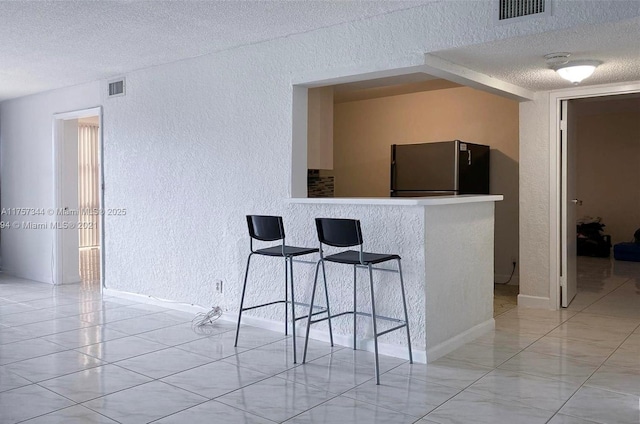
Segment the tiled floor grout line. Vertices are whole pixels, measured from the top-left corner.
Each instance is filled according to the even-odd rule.
[[[586,305],[581,309],[578,310],[578,312],[585,312],[585,308],[586,309],[613,293],[613,292],[617,290],[627,283],[630,279],[631,278],[629,278],[625,280],[619,285],[612,290],[604,294],[590,303]],[[570,303],[568,307],[567,309],[570,308]],[[575,298],[571,300],[575,300]]]
[[[627,336],[601,363],[584,381],[562,405],[551,418],[546,422],[548,422],[559,413],[562,409],[575,395],[578,391],[584,387],[592,376],[596,374],[599,369],[613,356],[624,342],[640,327],[639,323]],[[625,282],[609,293],[602,297],[603,298],[607,296],[620,288],[630,280],[625,280]],[[589,313],[587,312],[581,311],[577,314],[574,317],[581,313]],[[603,389],[597,388],[600,390],[607,390]],[[605,422],[600,424],[606,424]],[[608,316],[606,315],[600,315],[603,316]]]
[[[549,334],[571,320],[582,316],[593,315],[615,319],[616,318],[623,319],[627,317],[622,316],[608,315],[602,312],[587,312],[586,309],[601,301],[607,299],[609,295],[614,295],[614,293],[620,293],[620,290],[632,279],[627,279],[612,290],[578,310],[572,310],[576,313],[556,324],[552,329],[541,335],[535,335],[536,338],[521,348],[518,345],[519,351],[501,362],[493,366],[486,372],[467,385],[462,389],[456,387],[457,393],[445,400],[435,407],[428,413],[414,421],[416,423],[423,419],[429,419],[438,422],[442,421],[439,419],[428,418],[430,414],[456,397],[467,390],[472,386],[492,372],[496,371],[501,366],[523,352],[527,351],[530,347],[545,337],[553,337],[570,343],[572,339],[562,336],[551,336]],[[227,356],[220,357],[215,359],[201,355],[195,351],[191,353],[205,357],[210,361],[205,364],[199,365],[158,378],[153,378],[148,382],[136,384],[110,393],[96,398],[96,399],[136,387],[145,384],[153,382],[160,382],[182,390],[202,396],[197,392],[179,387],[167,382],[162,381],[170,376],[198,368],[199,367],[212,364],[217,362],[221,362],[241,368],[252,370],[254,368],[247,367],[229,362],[224,360],[247,352],[256,351],[267,346],[285,342],[285,351],[289,351],[289,337],[283,337],[283,338],[249,348],[241,352],[235,352]],[[212,398],[205,396],[206,400],[186,408],[171,413],[154,420],[157,421],[167,417],[175,415],[202,404],[212,401],[218,402],[216,399],[226,395],[246,388],[264,381],[271,378],[275,378],[284,379],[296,385],[300,385],[322,389],[321,387],[307,384],[303,380],[300,382],[293,378],[291,379],[287,378],[285,374],[289,371],[300,367],[302,364],[289,364],[284,371],[273,373],[269,373],[259,380],[255,381],[250,384],[238,388]],[[569,402],[574,399],[577,393],[585,387],[589,387],[588,382],[593,376],[605,366],[607,361],[618,352],[625,342],[629,340],[640,327],[640,323],[629,331],[625,338],[602,360],[582,383],[580,383],[576,389],[560,406],[546,422],[551,422]],[[117,362],[152,353],[173,348],[180,349],[180,346],[200,340],[207,339],[208,335],[199,339],[182,342],[176,344],[166,345],[160,341],[165,347],[156,351],[143,353],[114,362],[104,361],[104,363],[87,369],[91,369],[106,365],[112,365],[136,374],[145,375],[138,372],[128,369],[117,364]],[[316,408],[320,408],[332,400],[342,396],[348,391],[367,384],[371,379],[367,380],[339,393],[327,391],[331,396],[320,403],[314,406],[287,418],[282,422],[292,420],[299,416]],[[141,339],[159,343],[155,340],[139,337],[144,334],[176,326],[182,325],[180,322],[163,327],[134,334],[126,334],[115,339],[110,339],[106,341],[98,341],[98,343],[105,343],[127,337],[138,337]],[[63,343],[50,342],[67,349],[60,352],[74,351],[84,354],[83,352],[78,351],[88,345],[71,348],[67,348]],[[353,397],[356,401],[365,403],[381,409],[390,409],[386,406],[371,402],[361,400]],[[517,371],[516,373],[521,373],[525,375],[530,375],[544,379],[555,380],[554,378],[544,377],[526,372]],[[40,385],[40,384],[50,379],[35,383],[31,381],[31,384],[39,387],[44,388],[50,392],[59,394],[52,390]],[[157,311],[135,317],[127,318],[125,320],[146,317],[155,313],[161,313],[165,311]],[[84,320],[93,326],[83,328],[89,328],[97,326],[101,326],[105,328],[109,328],[109,323],[95,324]],[[331,355],[336,352],[329,352],[314,358],[312,362]],[[255,414],[240,408],[235,407],[230,405],[224,404],[226,406],[255,416]],[[404,365],[406,363],[402,363],[392,367],[391,369],[385,371],[382,375],[390,373],[395,369]],[[463,364],[478,365],[477,363],[471,361],[459,360],[454,360],[454,362],[459,362]],[[44,338],[52,335],[45,335],[37,337],[33,337],[27,340],[41,339],[45,341],[50,341]],[[540,355],[557,357],[562,358],[566,357],[562,354],[556,355],[544,353],[540,353]],[[629,394],[627,393],[598,387],[597,389],[622,394]],[[86,408],[91,409],[79,403],[74,401],[63,395],[58,395],[71,401],[75,405],[80,405]],[[491,343],[486,346],[507,346],[502,343]],[[229,333],[234,330],[230,329],[213,335],[218,336],[222,334]],[[536,320],[524,317],[516,319],[522,319],[528,321],[536,322]],[[524,334],[516,332],[505,331],[509,334]],[[513,308],[497,316],[501,316],[513,310]],[[571,414],[561,413],[567,415],[574,416],[579,419],[585,419]],[[414,378],[410,373],[405,377],[409,379]],[[68,332],[81,330],[81,328],[68,330]],[[85,370],[80,370],[73,373],[63,374],[67,375],[81,372]],[[605,320],[603,330],[606,330],[607,322]],[[570,358],[578,362],[582,362],[581,359]],[[52,319],[71,318],[69,317],[56,317]],[[539,320],[540,325],[544,325],[544,320]],[[584,341],[585,344],[592,344],[589,340]],[[586,362],[595,366],[598,363]],[[112,418],[100,413],[99,414],[113,420]],[[41,356],[27,359],[25,360],[40,358]],[[16,328],[26,324],[21,324],[20,326],[6,328]],[[50,378],[52,379],[59,378],[60,376]],[[117,320],[112,322],[118,322],[123,320]],[[13,343],[17,343],[24,340],[20,340]],[[52,355],[59,352],[55,352],[48,355]],[[438,381],[432,384],[438,385]],[[1,345],[4,346],[11,344],[11,343]],[[84,301],[78,301],[80,304]],[[530,406],[532,409],[536,406]],[[603,421],[599,419],[594,421],[599,421]],[[130,305],[121,305],[124,306],[132,306]],[[358,365],[357,361],[354,365]],[[36,418],[32,416],[30,419]],[[77,316],[82,314],[72,315]],[[0,315],[0,320],[3,318]],[[596,347],[597,345],[594,341]],[[186,351],[186,349],[181,349]],[[85,355],[92,356],[87,354]],[[61,409],[56,410],[60,411]]]
[[[290,370],[297,368],[304,364],[299,363],[294,366],[288,368],[278,373],[271,375],[265,374],[265,378],[259,380],[249,384],[230,391],[215,397],[209,400],[215,400],[229,394],[246,388],[264,381],[271,378],[279,378],[287,381],[293,384],[308,386],[307,384],[297,382],[280,376]],[[309,411],[316,407],[328,402],[336,398],[353,389],[373,380],[373,375],[371,378],[341,393],[331,392],[325,389],[325,391],[333,396],[327,399],[319,404],[305,410],[293,416],[286,419],[283,423]],[[226,358],[249,351],[280,342],[283,340],[287,340],[292,336],[285,336],[285,339],[278,340],[241,352],[238,354],[231,355]],[[308,362],[312,362],[330,355],[336,351],[331,351],[326,354],[320,356]],[[390,409],[364,401],[358,400],[358,401],[384,409]],[[404,364],[403,362],[386,371],[382,375]],[[195,393],[189,390],[185,389],[179,387],[163,381],[163,383],[171,385],[190,392]],[[310,385],[310,387],[322,390],[324,390],[318,386]],[[237,365],[239,367],[253,371],[253,368],[244,367]],[[219,358],[221,359],[212,362],[210,363],[221,361],[225,358]],[[263,416],[259,417],[272,421]],[[241,410],[244,412],[251,413],[250,411]],[[419,420],[423,418],[418,418]]]
[[[558,414],[561,410],[575,395],[578,391],[584,387],[588,381],[606,362],[619,348],[619,346],[597,367],[573,393],[560,407],[556,412],[554,416]],[[598,389],[601,390],[607,390],[605,389]],[[550,419],[550,421],[553,417],[553,415]],[[603,424],[608,424],[606,423],[600,423]],[[580,417],[575,417],[578,418]]]
[[[627,336],[618,346],[614,351],[610,353],[608,357],[603,361],[601,363],[573,393],[555,412],[547,421],[547,423],[556,415],[560,412],[560,411],[573,397],[587,382],[605,363],[620,347],[640,326],[639,323]],[[583,310],[578,311],[575,315],[568,318],[560,323],[555,327],[521,350],[517,353],[512,356],[508,359],[495,366],[493,371],[491,371],[470,384],[457,394],[459,394],[463,392],[478,381],[488,374],[498,369],[502,365],[514,357],[525,351],[529,347],[541,339],[545,337],[565,323],[576,317],[582,313],[588,313]],[[603,298],[614,292],[624,285],[629,280],[625,280],[625,282],[598,300]],[[547,377],[541,377],[534,374],[522,373],[536,377],[543,378]],[[472,362],[467,362],[474,365],[482,365]],[[540,353],[541,355],[550,356],[556,356],[554,355],[549,355]],[[422,418],[428,418],[428,414]],[[576,360],[575,360],[579,362],[583,361]],[[601,316],[607,316],[606,314]],[[564,339],[562,336],[560,339]],[[536,321],[534,320],[528,320],[531,321]],[[557,381],[562,381],[561,379]],[[601,424],[606,424],[605,422]],[[489,398],[488,396],[485,398]]]
[[[149,422],[148,424],[156,423],[156,422],[172,416],[185,411],[192,408],[196,407],[205,403],[214,401],[217,402],[214,397],[214,399],[209,399],[197,405],[195,405],[173,413],[166,416],[162,417],[159,418]],[[225,405],[242,412],[245,413],[250,414],[254,416],[273,423],[276,424],[277,422],[255,414],[235,407],[231,405],[223,404]],[[181,389],[184,390],[186,389]]]
[[[80,403],[73,400],[69,398],[46,387],[39,384],[40,382],[33,384],[54,394],[62,397],[68,400],[73,403],[73,405],[67,406],[38,416],[29,418],[18,422],[19,423],[27,421],[50,414],[50,413],[59,411],[76,406],[81,406],[87,408]],[[113,419],[102,414],[99,414],[109,419]],[[97,413],[97,411],[93,411]]]

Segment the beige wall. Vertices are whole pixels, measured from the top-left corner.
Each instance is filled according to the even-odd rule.
[[[308,90],[307,145],[308,169],[333,169],[333,87],[328,87],[312,88]]]
[[[640,110],[621,113],[589,114],[577,116],[577,197],[584,202],[578,209],[578,216],[600,216],[606,225],[604,233],[611,234],[613,243],[631,241],[634,233],[640,226]]]
[[[335,193],[336,197],[383,197],[389,195],[390,145],[458,139],[491,146],[491,192],[505,195],[505,200],[496,204],[496,274],[501,278],[507,278],[512,268],[512,260],[518,260],[518,156],[519,106],[517,102],[466,87],[420,92],[396,96],[359,101],[337,103],[334,107],[334,161]]]

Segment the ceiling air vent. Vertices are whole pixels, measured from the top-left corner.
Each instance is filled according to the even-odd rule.
[[[125,79],[123,78],[118,78],[120,79],[113,80],[108,82],[108,97],[123,96],[125,95]]]
[[[550,0],[497,0],[498,6],[498,21],[501,22],[508,20],[512,23],[514,19],[520,20],[524,18],[530,18],[539,17],[543,15],[550,15]]]

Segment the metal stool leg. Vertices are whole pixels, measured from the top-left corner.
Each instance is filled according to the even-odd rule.
[[[239,333],[240,329],[242,312],[243,312],[243,306],[244,302],[247,283],[249,271],[251,256],[252,258],[253,253],[248,255],[248,256],[243,287],[241,297],[240,307],[239,312],[236,333],[235,338],[234,347],[237,347]]]
[[[284,261],[285,269],[285,283],[284,285],[285,289],[284,306],[285,310],[284,331],[285,336],[288,335],[288,298],[289,300],[288,291],[289,278],[288,273],[288,265],[286,256]]]
[[[290,280],[291,288],[290,286],[291,296],[291,305],[292,325],[293,347],[293,360],[294,364],[297,363],[296,333],[296,326],[295,303],[294,287],[293,266],[293,258],[289,258],[289,272]]]
[[[400,278],[402,297],[404,312],[406,327],[407,340],[408,344],[409,361],[412,365],[413,362],[411,343],[409,327],[408,315],[406,302],[402,270],[401,265],[401,261],[402,260],[398,259],[398,267]]]
[[[308,344],[309,334],[314,304],[315,295],[317,284],[318,275],[320,264],[323,260],[319,260],[316,266],[315,274],[310,303],[306,329],[305,340],[303,355],[303,359],[302,363],[306,363],[306,359]]]
[[[357,290],[357,274],[356,276],[357,269],[355,265],[353,267],[353,325],[353,350],[356,350],[356,344],[357,336],[356,338],[357,330],[357,296],[356,298]]]
[[[324,261],[322,261],[322,267],[324,286],[326,302],[327,313],[328,317],[328,323],[330,339],[330,344],[333,348],[334,345],[331,320],[331,315],[329,301],[329,297],[326,277],[325,266]]]
[[[369,271],[370,283],[371,305],[372,315],[373,335],[374,341],[375,363],[376,384],[379,385],[380,383],[379,367],[378,350],[378,342],[377,338],[378,336],[376,320],[375,303],[374,291],[373,280],[372,265],[370,263],[368,266]]]

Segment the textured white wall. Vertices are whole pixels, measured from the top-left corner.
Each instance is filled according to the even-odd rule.
[[[2,194],[1,205],[6,208],[54,208],[52,123],[54,114],[93,107],[101,103],[100,82],[95,82],[0,103],[0,134],[2,153]],[[1,248],[3,259],[3,270],[7,273],[38,281],[53,283],[52,261],[53,239],[53,230],[11,230],[2,230]],[[51,216],[37,216],[17,217],[19,221],[51,222]]]
[[[399,254],[402,258],[403,271],[410,321],[412,344],[415,349],[425,350],[425,311],[424,287],[425,281],[424,258],[424,206],[325,205],[316,204],[292,204],[284,207],[286,231],[291,235],[291,243],[314,247],[318,245],[314,221],[314,217],[336,217],[361,219],[365,250],[374,252]],[[332,312],[352,310],[353,270],[350,266],[327,263],[326,267]],[[399,318],[403,317],[398,274],[383,272],[373,272],[376,285],[376,302],[378,314]],[[263,299],[282,293],[283,268],[279,260],[277,264],[260,273],[254,289],[254,299]],[[310,297],[314,266],[307,264],[295,264],[294,271],[298,289],[297,298],[306,303]],[[357,270],[358,310],[370,312],[368,270]],[[352,317],[347,317],[335,319],[334,332],[345,335],[352,334]],[[381,342],[406,345],[406,334],[402,331],[395,331],[381,338]],[[358,317],[359,339],[371,337],[372,331],[370,320],[364,317]],[[246,243],[244,239],[237,252],[238,258],[244,258],[247,252]],[[278,308],[269,318],[282,320],[282,309]],[[239,289],[226,294],[236,301],[239,297]],[[379,265],[382,267],[396,269],[395,261]],[[260,266],[264,266],[275,261],[263,258]],[[320,302],[324,304],[323,291],[319,289]],[[317,260],[317,255],[312,255],[308,259]],[[326,249],[326,254],[330,254],[333,250]],[[384,324],[383,328],[389,328],[389,324]],[[236,309],[238,305],[232,304],[232,308]],[[313,328],[323,328],[318,324]],[[272,277],[265,281],[267,275]]]
[[[439,345],[478,325],[493,319],[494,231],[494,202],[457,205],[450,205],[425,208],[425,289],[427,341],[427,351],[437,350]]]
[[[549,134],[549,93],[539,93],[533,101],[520,104],[520,256],[520,299],[526,297],[549,298],[549,274],[550,270],[549,257],[550,253],[549,248],[550,227],[549,216],[550,183],[549,176],[550,145]]]
[[[611,1],[556,2],[552,18],[495,26],[492,18],[493,2],[437,2],[421,7],[131,73],[127,77],[127,96],[104,100],[105,206],[127,208],[126,217],[106,217],[106,284],[112,288],[203,305],[218,304],[235,310],[247,241],[243,215],[247,213],[276,213],[294,217],[283,200],[290,195],[292,106],[292,83],[400,67],[420,63],[426,52],[571,27],[630,18],[638,12],[633,2]],[[0,109],[2,157],[2,205],[6,207],[53,206],[51,143],[51,120],[53,113],[92,107],[101,103],[98,82],[1,103]],[[547,162],[530,160],[520,174],[532,173],[521,182],[521,240],[521,272],[528,270],[532,293],[543,293],[532,278],[548,279],[538,248],[543,248],[537,223],[545,222],[548,199],[541,195],[546,189]],[[4,231],[2,239],[3,266],[18,276],[51,282],[51,234]],[[532,151],[549,119],[540,115],[531,118],[521,136]],[[224,298],[213,295],[213,280],[222,278],[227,284]],[[383,228],[374,228],[369,233],[384,232]]]

